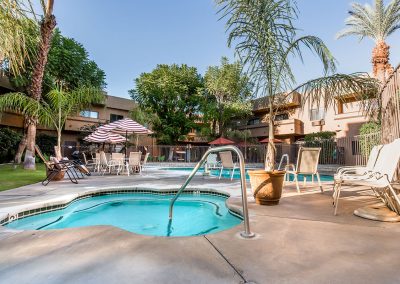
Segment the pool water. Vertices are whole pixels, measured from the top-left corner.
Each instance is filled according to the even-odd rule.
[[[184,193],[178,198],[174,206],[173,221],[169,222],[168,214],[170,201],[173,195],[169,195],[134,193],[115,194],[92,197],[83,199],[73,202],[64,209],[36,215],[20,219],[9,223],[6,227],[15,229],[32,230],[43,230],[69,228],[99,225],[111,225],[138,234],[160,236],[188,236],[203,235],[217,232],[228,229],[241,223],[241,219],[231,213],[225,205],[226,197],[203,194]]]
[[[164,170],[173,170],[186,171],[190,172],[194,169],[190,167],[170,167],[168,168],[161,168]],[[333,182],[333,176],[329,175],[320,175],[321,182]],[[230,178],[231,176],[232,171],[228,169],[224,169],[222,172],[222,177],[225,178]],[[301,183],[304,179],[305,176],[306,180],[307,181],[312,181],[312,179],[311,175],[303,175],[299,174],[298,177]],[[235,169],[234,175],[233,178],[236,179],[240,179],[240,174],[239,169]],[[220,172],[221,171],[217,169],[215,170],[211,170],[210,173],[213,176],[219,176]],[[289,180],[293,182],[294,176],[294,175],[289,175]],[[204,168],[200,168],[198,172],[200,173],[204,173]],[[246,178],[248,181],[249,177],[246,169]],[[314,181],[316,182],[317,181],[316,176],[314,176]]]

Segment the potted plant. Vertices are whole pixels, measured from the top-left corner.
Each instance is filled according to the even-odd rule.
[[[253,192],[257,203],[270,205],[278,203],[282,192],[284,172],[276,171],[274,167],[276,155],[276,149],[274,143],[274,131],[276,114],[287,110],[288,103],[292,101],[293,95],[301,90],[303,94],[299,103],[303,104],[307,101],[314,105],[322,103],[325,108],[343,98],[347,94],[353,94],[363,99],[369,94],[377,94],[378,82],[365,74],[350,74],[332,74],[336,69],[336,61],[325,44],[320,38],[313,36],[297,36],[298,30],[293,24],[298,15],[296,4],[291,1],[266,1],[218,0],[217,3],[222,7],[219,11],[222,19],[226,19],[229,46],[235,43],[235,50],[255,87],[255,93],[261,97],[265,98],[263,107],[268,109],[268,115],[265,120],[268,124],[269,139],[264,170],[248,171]],[[295,79],[291,64],[291,59],[297,56],[302,59],[302,47],[306,47],[317,55],[324,65],[324,76],[307,82],[294,89]]]

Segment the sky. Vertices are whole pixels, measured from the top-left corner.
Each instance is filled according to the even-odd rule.
[[[159,64],[185,64],[196,67],[203,76],[208,66],[218,65],[222,56],[228,57],[232,62],[235,58],[234,50],[227,47],[227,35],[225,31],[225,22],[220,20],[213,0],[113,0],[56,0],[54,10],[58,25],[63,35],[73,38],[84,45],[90,56],[106,73],[107,91],[109,95],[129,98],[128,90],[134,88],[134,79],[144,72],[150,72]],[[361,41],[354,37],[348,37],[336,41],[335,34],[344,27],[344,22],[352,0],[298,0],[299,16],[296,27],[301,29],[300,34],[317,36],[324,40],[338,62],[338,73],[371,72],[371,54],[374,42],[368,38]],[[293,62],[297,82],[301,83],[322,75],[322,66],[318,59],[310,53],[306,51],[304,64],[298,61]],[[388,43],[391,47],[391,62],[394,67],[400,63],[400,30],[388,38]],[[359,3],[371,3],[373,0],[358,0]]]

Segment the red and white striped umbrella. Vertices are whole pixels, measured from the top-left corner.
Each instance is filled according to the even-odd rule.
[[[122,143],[126,142],[126,138],[116,133],[109,132],[100,130],[97,130],[83,139],[88,142],[100,143],[115,144]]]
[[[142,125],[129,118],[125,118],[99,127],[98,130],[107,131],[109,131],[120,134],[152,134],[153,132]]]

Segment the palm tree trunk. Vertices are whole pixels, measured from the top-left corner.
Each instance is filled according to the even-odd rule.
[[[14,163],[19,164],[21,163],[22,156],[26,148],[27,142],[27,130],[28,126],[26,117],[24,117],[23,135],[17,149],[17,151],[14,158]]]
[[[57,141],[57,146],[55,148],[55,154],[57,159],[60,160],[62,159],[61,148],[61,129],[59,130],[57,130],[57,136],[58,134]]]
[[[24,169],[34,170],[36,169],[35,164],[35,147],[34,149],[35,144],[37,119],[33,118],[29,118],[28,120],[27,137],[26,150],[24,162]]]
[[[265,163],[265,170],[268,171],[273,171],[275,166],[276,150],[274,143],[274,123],[272,117],[270,119],[268,129],[269,127],[269,136],[268,134],[269,140],[267,148],[267,151]]]
[[[39,44],[39,50],[37,60],[33,70],[32,80],[28,92],[31,97],[37,100],[41,100],[42,90],[42,85],[45,67],[47,63],[49,49],[50,49],[53,31],[56,25],[56,20],[53,14],[47,14],[43,20],[41,24],[41,40]],[[25,155],[24,168],[27,169],[35,169],[34,159],[34,155],[35,151],[34,149],[36,134],[37,119],[29,116],[28,121],[27,146],[27,151]],[[54,1],[49,1],[48,5],[51,5],[52,10],[52,2]]]
[[[373,73],[374,77],[375,77],[383,82],[386,81],[387,78],[392,71],[393,73],[393,69],[389,62],[390,50],[389,52],[390,47],[383,41],[379,41],[376,45],[373,50],[372,55]]]

